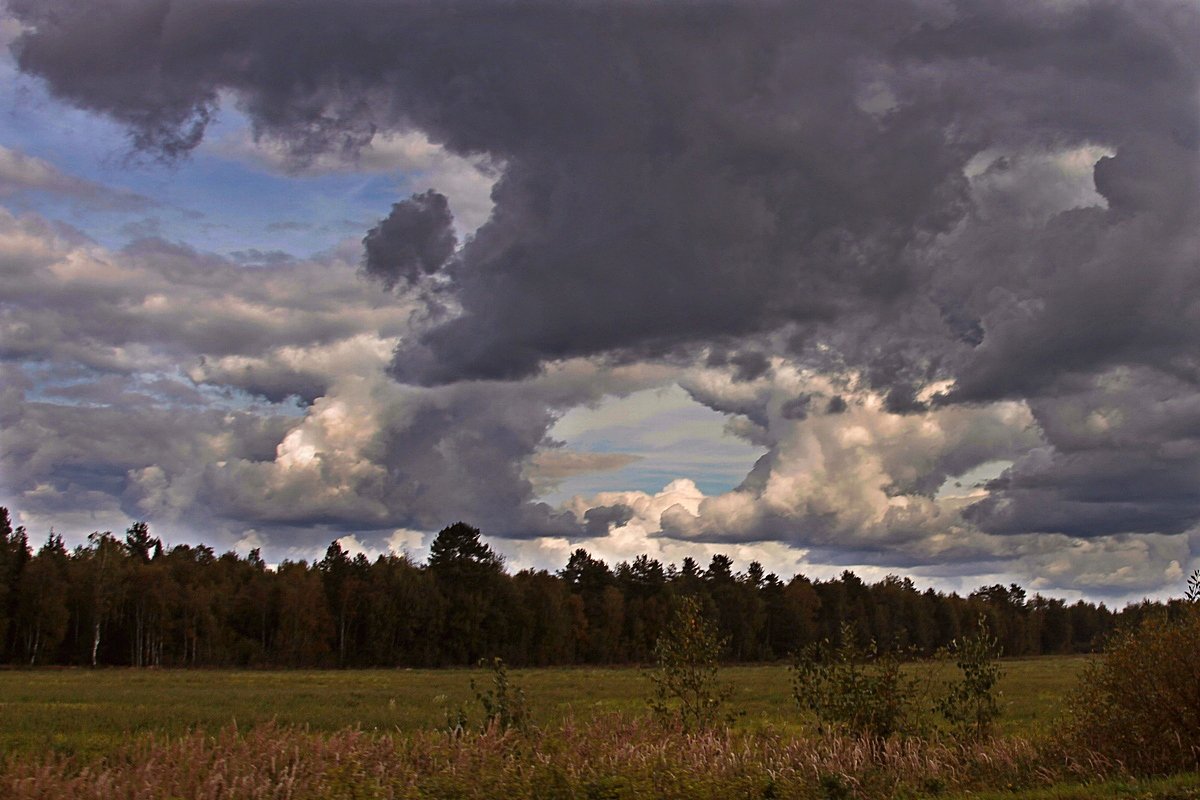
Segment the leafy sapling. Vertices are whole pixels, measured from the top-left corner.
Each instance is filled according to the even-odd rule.
[[[700,601],[691,595],[680,599],[676,612],[655,645],[656,669],[648,674],[653,686],[653,694],[648,703],[655,716],[665,725],[679,727],[686,731],[709,729],[729,720],[729,715],[722,712],[722,706],[733,693],[732,685],[721,682],[718,677],[720,654],[727,643],[718,634],[715,624],[705,616]]]
[[[949,655],[953,657],[960,674],[958,680],[948,685],[946,693],[935,702],[935,710],[946,719],[955,735],[965,739],[977,740],[990,735],[1000,714],[1000,695],[997,686],[1002,674],[998,661],[1000,650],[997,639],[989,633],[985,618],[981,615],[974,635],[954,640],[949,647]]]

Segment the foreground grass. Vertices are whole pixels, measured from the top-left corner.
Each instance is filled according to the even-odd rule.
[[[77,800],[177,798],[289,798],[293,800],[349,798],[667,798],[911,798],[1003,788],[1010,792],[1093,779],[1112,770],[1107,763],[1044,750],[1017,736],[974,744],[913,739],[876,742],[857,738],[740,730],[692,734],[665,730],[647,718],[609,714],[578,724],[571,721],[527,735],[497,730],[454,736],[432,731],[373,735],[351,729],[328,734],[265,725],[243,733],[229,728],[213,736],[196,733],[180,737],[143,738],[96,762],[44,755],[5,759],[0,765],[0,796],[16,800],[67,797]]]
[[[954,800],[1027,800],[1200,800],[1200,774],[1190,773],[1163,778],[1135,780],[1126,778],[1079,784],[1060,784],[1023,791],[1010,790],[973,792],[957,796]]]
[[[0,672],[0,797],[10,799],[134,800],[268,798],[307,800],[430,798],[794,798],[798,800],[911,800],[928,797],[989,800],[1200,800],[1200,774],[1134,781],[1114,762],[1058,744],[1051,726],[1086,659],[1042,658],[1004,662],[1002,736],[973,745],[933,731],[931,737],[875,742],[850,737],[818,736],[800,723],[791,696],[788,671],[783,665],[729,668],[722,675],[736,687],[732,707],[745,712],[730,731],[694,734],[665,730],[646,716],[648,681],[637,669],[557,669],[513,671],[512,678],[525,690],[535,720],[529,733],[493,730],[452,735],[440,730],[448,711],[462,705],[478,720],[470,680],[486,685],[491,675],[483,670],[415,671],[202,671],[60,670]],[[924,683],[933,687],[953,672],[947,665],[918,664],[909,668]]]
[[[490,676],[479,670],[247,671],[195,670],[62,669],[0,672],[0,752],[52,752],[92,757],[114,752],[138,734],[182,735],[195,730],[213,732],[234,724],[243,730],[269,722],[327,732],[350,728],[381,732],[406,732],[432,729],[443,724],[447,710],[460,704],[473,707],[472,678],[486,684]],[[513,670],[512,677],[525,691],[537,725],[558,725],[565,717],[583,721],[607,714],[643,715],[650,686],[641,671],[633,668]],[[1032,735],[1049,726],[1086,661],[1078,657],[1048,657],[1004,662],[1002,733]],[[736,687],[730,706],[746,713],[737,724],[744,729],[800,730],[785,665],[728,668],[721,674]],[[912,668],[925,679],[935,681],[950,673],[945,665],[918,665]]]

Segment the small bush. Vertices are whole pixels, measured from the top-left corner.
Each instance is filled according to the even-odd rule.
[[[1100,658],[1086,670],[1070,706],[1069,737],[1076,746],[1081,745],[1118,762],[1137,774],[1162,774],[1200,768],[1200,571],[1191,577],[1187,599],[1177,605],[1178,613],[1147,619],[1137,627],[1113,637]]]
[[[996,687],[1002,674],[998,661],[1000,650],[997,639],[989,633],[985,620],[981,615],[975,635],[953,641],[948,651],[960,673],[960,679],[948,686],[945,694],[938,698],[934,709],[946,719],[954,733],[962,738],[977,740],[989,736],[1000,713],[999,694]]]
[[[669,624],[655,644],[656,669],[648,675],[654,688],[648,703],[655,716],[666,725],[676,725],[686,731],[712,728],[720,722],[728,722],[728,716],[722,714],[722,705],[732,694],[732,686],[718,681],[719,657],[725,645],[712,622],[705,617],[699,599],[683,596]]]
[[[840,646],[834,647],[827,641],[820,646],[809,646],[797,656],[792,668],[793,697],[802,709],[812,713],[823,724],[859,735],[883,738],[909,730],[912,726],[911,712],[917,694],[915,681],[902,675],[900,659],[895,654],[881,654],[873,639],[865,649],[856,645],[852,629],[843,626]]]

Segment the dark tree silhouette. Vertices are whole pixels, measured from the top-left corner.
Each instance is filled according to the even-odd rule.
[[[351,555],[335,539],[318,563],[286,561],[271,569],[257,552],[218,555],[205,545],[165,547],[146,522],[134,523],[121,540],[108,531],[90,534],[86,544],[69,553],[56,534],[34,556],[23,528],[14,529],[8,510],[0,507],[0,660],[12,663],[154,666],[272,665],[313,667],[470,665],[496,656],[513,665],[651,662],[672,610],[685,597],[715,623],[729,661],[780,660],[826,637],[837,644],[844,629],[856,641],[929,654],[953,641],[983,617],[1009,655],[1090,651],[1119,625],[1130,625],[1164,611],[1163,603],[1143,603],[1116,613],[1102,605],[1028,595],[1018,586],[986,586],[966,597],[917,588],[907,579],[892,575],[870,585],[848,570],[835,580],[814,581],[800,574],[785,581],[751,562],[742,573],[726,554],[713,555],[706,570],[689,557],[676,568],[643,555],[612,567],[579,547],[558,573],[526,570],[510,576],[502,558],[475,527],[459,522],[438,532],[424,565],[404,555]]]

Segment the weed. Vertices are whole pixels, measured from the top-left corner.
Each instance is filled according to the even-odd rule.
[[[467,711],[462,704],[451,706],[446,695],[440,694],[434,697],[434,704],[443,709],[444,718],[442,729],[453,737],[460,737],[465,733],[469,722]]]
[[[484,729],[495,726],[502,731],[513,729],[525,732],[529,726],[529,713],[524,691],[510,680],[505,662],[500,657],[495,657],[489,662],[483,658],[479,663],[479,667],[491,669],[491,688],[484,690],[478,688],[474,679],[471,680],[471,688],[484,713]]]

